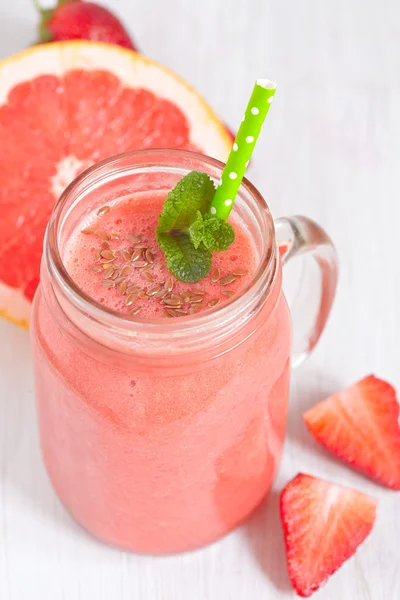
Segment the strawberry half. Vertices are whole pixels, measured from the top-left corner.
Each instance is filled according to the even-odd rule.
[[[33,0],[41,16],[41,22],[39,26],[39,37],[41,42],[62,41],[77,39],[81,39],[104,42],[118,45],[135,50],[136,49],[127,31],[116,17],[107,9],[93,2],[84,2],[80,0],[58,0],[54,9],[42,9],[38,0]]]
[[[280,500],[280,509],[285,538],[289,578],[299,596],[308,597],[315,591],[348,559],[354,554],[357,548],[371,532],[376,516],[376,500],[355,490],[341,486],[304,474],[299,474],[288,483],[282,492]]]
[[[322,401],[304,414],[304,421],[315,439],[341,459],[383,485],[395,490],[400,490],[400,443],[399,406],[394,388],[387,382],[370,375],[348,388]]]

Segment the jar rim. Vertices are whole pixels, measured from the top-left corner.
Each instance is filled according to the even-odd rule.
[[[82,290],[75,282],[66,269],[61,254],[59,242],[59,234],[62,223],[63,210],[73,197],[94,185],[105,172],[126,172],[127,167],[131,170],[146,168],[161,170],[166,167],[185,169],[185,164],[193,162],[201,163],[216,170],[221,174],[225,165],[218,160],[192,151],[169,149],[147,149],[133,151],[113,156],[95,164],[83,172],[65,189],[55,206],[51,215],[45,238],[45,258],[50,274],[63,294],[82,313],[99,323],[132,337],[142,334],[149,336],[170,336],[173,331],[174,339],[201,331],[204,334],[208,328],[213,329],[227,324],[252,310],[256,301],[266,299],[275,280],[278,266],[278,256],[273,219],[266,201],[253,184],[246,177],[240,186],[239,194],[246,192],[254,203],[263,221],[268,234],[269,243],[265,245],[258,267],[247,286],[221,306],[197,314],[185,316],[175,319],[150,319],[118,312],[96,301]]]

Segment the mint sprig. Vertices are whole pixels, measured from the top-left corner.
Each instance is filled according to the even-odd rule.
[[[198,210],[194,219],[189,228],[189,236],[195,248],[199,248],[202,244],[211,252],[218,252],[227,250],[234,241],[235,237],[234,231],[231,225],[219,218],[208,213],[203,215]]]
[[[215,191],[214,183],[207,174],[196,171],[192,171],[181,179],[169,193],[164,203],[163,209],[159,217],[159,224],[156,231],[157,240],[166,257],[167,267],[177,279],[187,282],[196,282],[203,278],[209,273],[211,266],[211,252],[226,250],[233,243],[235,236],[232,226],[220,218],[208,213]]]
[[[159,225],[156,232],[168,232],[172,230],[187,230],[194,216],[198,210],[203,214],[207,213],[215,192],[214,182],[204,173],[192,171],[181,179],[169,193],[164,203],[163,209],[159,217]]]

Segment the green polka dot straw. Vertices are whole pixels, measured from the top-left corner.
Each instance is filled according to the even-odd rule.
[[[273,99],[276,89],[276,84],[266,79],[258,79],[256,82],[233,146],[222,174],[221,182],[215,193],[210,209],[211,214],[227,220],[231,210],[259,135],[264,121]]]

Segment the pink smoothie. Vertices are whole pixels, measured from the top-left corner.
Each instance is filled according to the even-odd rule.
[[[93,332],[100,327],[84,315],[72,320],[64,311],[67,300],[58,301],[58,290],[44,258],[41,287],[35,298],[32,321],[32,337],[41,445],[45,463],[54,488],[70,513],[88,530],[102,540],[133,551],[159,553],[182,551],[206,544],[225,534],[247,518],[268,492],[277,469],[283,444],[288,396],[291,329],[288,309],[281,290],[281,271],[278,265],[269,296],[241,328],[232,326],[231,339],[217,352],[212,339],[194,356],[189,351],[169,357],[175,348],[173,331],[162,356],[146,344],[146,337],[139,339],[147,356],[137,355],[135,348],[110,345],[105,338],[100,343]],[[127,248],[131,256],[138,244],[126,239],[127,235],[143,234],[141,240],[154,256],[150,282],[141,268],[132,267],[126,277],[130,286],[136,285],[147,294],[155,285],[164,286],[169,277],[162,254],[155,243],[154,232],[164,195],[140,194],[109,205],[112,209],[104,215],[90,214],[72,232],[63,250],[64,262],[72,278],[91,298],[124,313],[142,307],[138,317],[159,318],[162,324],[179,323],[185,319],[167,320],[163,300],[146,295],[126,306],[127,293],[121,294],[116,287],[103,288],[104,270],[97,253],[106,250],[97,234],[106,235],[119,272],[129,261],[122,260],[120,250]],[[218,268],[220,277],[241,271],[230,284],[224,285],[208,276],[197,284],[174,283],[173,293],[181,298],[181,310],[189,312],[192,305],[186,298],[197,294],[193,288],[205,292],[200,311],[217,312],[248,284],[258,264],[255,247],[245,228],[233,220],[237,239],[228,251],[214,254],[212,273]],[[229,299],[224,290],[235,294]],[[87,227],[95,232],[82,233]],[[209,306],[215,299],[221,303]]]
[[[67,269],[74,280],[89,296],[115,310],[125,313],[135,312],[145,318],[165,318],[167,314],[165,310],[167,299],[144,294],[153,291],[158,285],[162,288],[172,276],[167,269],[164,255],[156,242],[155,231],[166,194],[143,193],[108,204],[97,210],[88,217],[83,227],[80,223],[67,242],[64,252],[64,259]],[[227,301],[249,282],[257,266],[255,253],[249,238],[237,224],[235,230],[235,241],[227,251],[214,253],[212,259],[212,267],[209,275],[196,284],[185,283],[173,278],[173,294],[181,296],[180,310],[189,314],[190,308],[195,308],[197,312],[202,312]],[[131,295],[124,290],[133,286],[140,288],[134,294],[142,290],[144,297],[136,296],[132,305],[127,299]],[[111,262],[102,262],[101,252],[110,249],[117,258]],[[191,303],[183,301],[194,294],[199,301],[197,291],[204,293],[203,301]],[[105,274],[109,276],[113,266],[117,267],[105,284],[114,286],[109,288],[103,287]],[[138,260],[133,262],[125,260],[136,251],[139,256]],[[219,282],[231,274],[233,282],[223,285]],[[146,248],[151,251],[151,264],[146,261]],[[136,268],[135,265],[146,263],[144,267]],[[124,281],[122,289],[119,283],[122,276]]]

